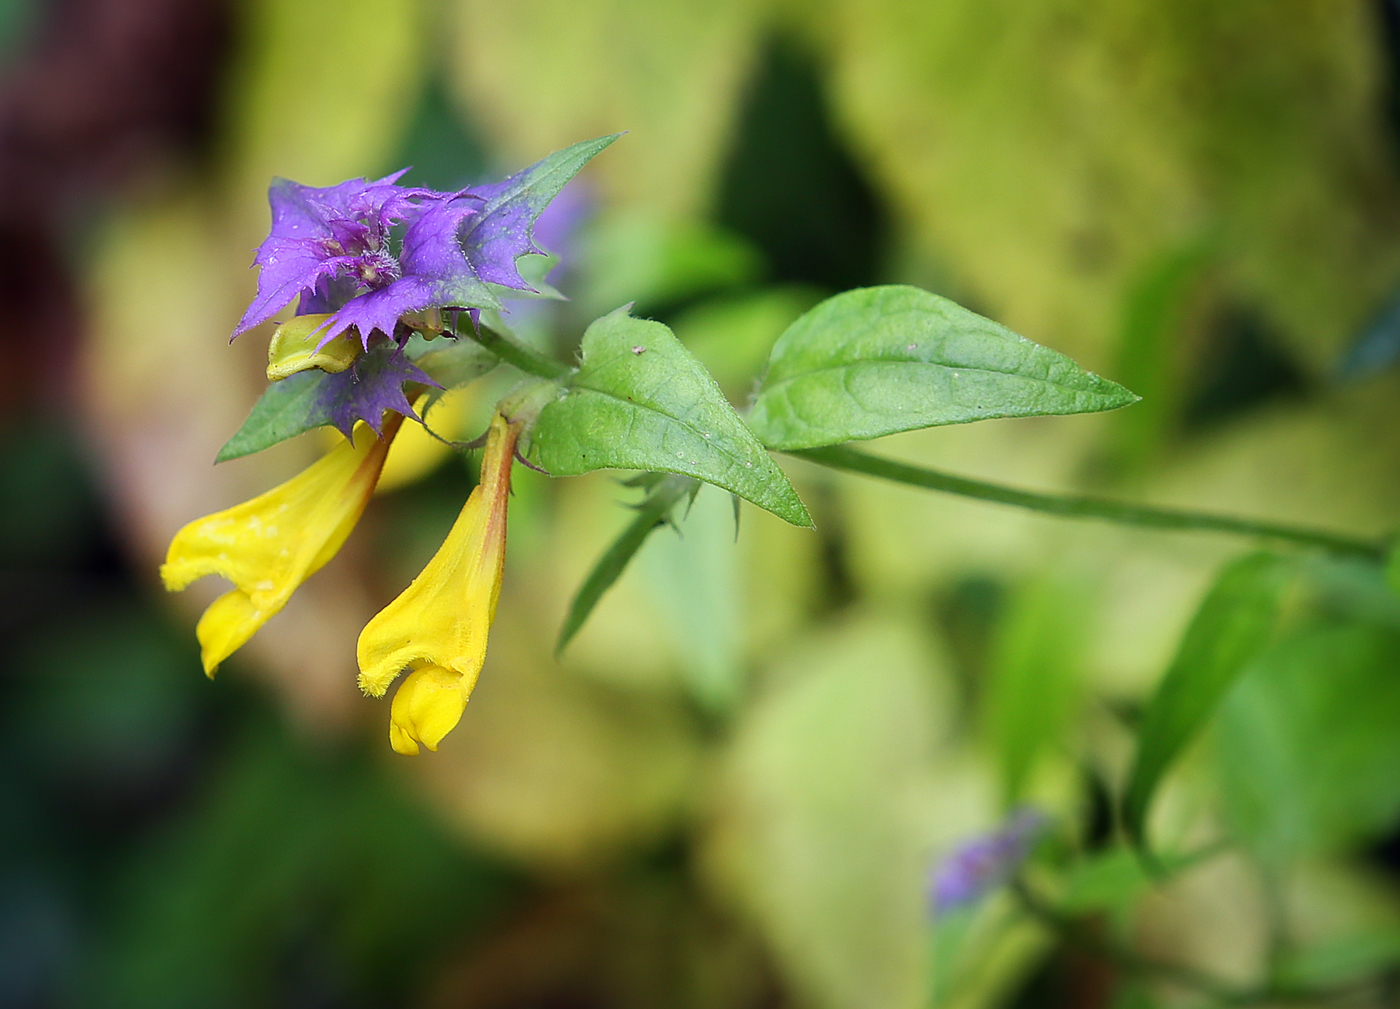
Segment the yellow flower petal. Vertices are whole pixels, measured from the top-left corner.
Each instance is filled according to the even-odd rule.
[[[363,351],[363,345],[359,333],[353,329],[348,329],[323,345],[318,346],[325,335],[324,323],[330,318],[330,314],[308,314],[295,317],[277,328],[269,344],[267,374],[269,381],[279,381],[299,372],[317,368],[327,372],[336,373],[345,371]]]
[[[389,446],[403,419],[393,414],[385,421],[383,438],[373,439],[361,428],[355,444],[346,441],[291,480],[247,502],[189,523],[174,536],[160,574],[168,591],[179,591],[201,577],[217,573],[232,582],[236,588],[218,599],[206,611],[197,628],[206,672],[212,676],[217,666],[283,607],[295,589],[336,554],[357,522],[372,493]]]
[[[247,594],[240,589],[233,589],[217,599],[206,609],[196,627],[196,636],[201,646],[203,668],[211,679],[222,662],[251,638],[270,615],[255,607]]]
[[[511,464],[520,427],[497,415],[492,421],[482,464],[480,484],[473,490],[441,548],[410,586],[365,626],[357,648],[362,690],[381,697],[401,671],[436,667],[458,677],[464,704],[474,686],[484,659],[490,626],[494,616],[504,565]]]
[[[398,688],[391,706],[390,742],[396,752],[406,755],[418,755],[420,744],[433,751],[450,730],[458,724],[468,701],[469,689],[465,685],[463,675],[430,664],[411,673]]]

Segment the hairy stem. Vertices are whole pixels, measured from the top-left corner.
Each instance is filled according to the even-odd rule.
[[[1383,542],[1297,526],[1196,511],[1131,504],[1087,496],[1036,493],[880,458],[843,445],[795,451],[791,454],[831,467],[925,488],[1069,518],[1098,520],[1163,530],[1220,532],[1286,542],[1372,560],[1384,558],[1387,547]]]

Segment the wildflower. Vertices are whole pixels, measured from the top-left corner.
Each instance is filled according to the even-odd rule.
[[[431,364],[435,353],[409,349],[412,335],[455,338],[460,311],[478,322],[482,309],[502,310],[499,291],[552,295],[530,287],[516,267],[516,259],[541,251],[531,238],[535,221],[570,179],[616,135],[572,145],[499,182],[447,193],[399,185],[403,170],[376,180],[355,179],[320,189],[277,178],[268,191],[273,226],[254,257],[260,270],[256,295],[235,328],[234,338],[296,303],[295,316],[278,327],[269,345],[267,376],[273,384],[219,458],[237,458],[320,426],[335,426],[348,440],[293,480],[247,503],[191,523],[176,534],[161,572],[167,588],[176,592],[206,574],[222,574],[236,586],[209,606],[196,628],[208,675],[284,606],[294,589],[335,555],[357,521],[381,476],[390,444],[429,388],[461,388],[484,371],[462,366],[459,354]],[[538,406],[508,421],[498,413],[488,434],[481,484],[470,496],[443,547],[412,585],[365,628],[359,643],[361,686],[380,696],[401,672],[409,672],[391,706],[394,748],[407,754],[434,747],[459,720],[481,666],[502,576],[510,473],[517,439]],[[531,395],[555,395],[558,387],[546,382]]]
[[[471,493],[441,548],[407,589],[369,622],[360,635],[357,649],[362,690],[371,695],[382,696],[399,673],[409,670],[391,705],[390,745],[399,753],[417,755],[420,745],[432,750],[459,721],[482,666],[503,576],[511,466],[522,423],[509,421],[498,412],[488,432],[479,484]]]
[[[1034,809],[1023,809],[1014,815],[1000,830],[974,838],[962,845],[935,867],[930,879],[930,899],[936,914],[974,904],[989,892],[1008,881],[1031,851],[1047,823],[1045,816]]]
[[[490,286],[534,292],[515,267],[517,257],[539,251],[531,237],[533,223],[553,193],[541,199],[528,188],[539,164],[501,181],[448,193],[396,184],[407,168],[373,182],[357,179],[324,189],[277,178],[269,190],[273,227],[254,257],[260,269],[257,294],[235,329],[234,337],[267,320],[300,295],[298,314],[326,314],[316,329],[323,344],[354,328],[366,350],[375,334],[398,340],[397,326],[402,317],[447,308],[498,308],[501,304]],[[391,228],[398,223],[408,225],[397,255],[390,244]]]
[[[268,192],[273,226],[254,257],[260,269],[257,294],[234,330],[234,337],[267,320],[300,295],[302,312],[328,312],[326,303],[384,286],[400,276],[400,265],[389,249],[389,229],[417,210],[415,199],[430,192],[395,185],[407,168],[371,183],[359,178],[324,188],[307,187],[283,178],[275,179]]]
[[[213,602],[201,617],[196,630],[206,674],[212,677],[220,663],[245,643],[269,619],[282,609],[296,588],[337,553],[361,515],[373,491],[389,447],[404,417],[391,414],[384,422],[382,436],[373,439],[361,434],[357,443],[348,439],[291,480],[245,503],[191,522],[175,534],[160,573],[167,590],[178,592],[205,575],[218,574],[233,582],[236,587]]]

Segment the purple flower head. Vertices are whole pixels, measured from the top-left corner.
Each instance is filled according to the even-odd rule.
[[[415,199],[430,195],[427,191],[396,186],[402,170],[377,181],[351,180],[332,187],[315,188],[276,178],[269,190],[272,224],[269,235],[256,252],[254,263],[260,267],[257,294],[233,332],[235,337],[270,318],[299,295],[303,296],[302,310],[323,309],[326,301],[384,287],[398,277],[401,267],[389,248],[389,228],[416,211]]]
[[[352,325],[365,337],[377,330],[391,336],[401,315],[431,307],[466,307],[485,300],[488,307],[497,302],[494,294],[486,287],[458,237],[468,219],[480,213],[484,202],[472,193],[431,194],[432,204],[421,209],[404,236],[399,272],[386,284],[348,300],[328,322],[323,339],[328,341]]]
[[[257,295],[236,328],[234,337],[270,318],[300,295],[299,311],[333,313],[321,335],[324,343],[355,326],[367,350],[376,331],[393,340],[401,316],[428,308],[461,309],[500,308],[497,288],[533,291],[515,268],[518,257],[538,251],[531,236],[535,220],[579,169],[616,137],[606,137],[573,145],[500,182],[448,193],[396,185],[403,171],[369,183],[361,178],[318,190],[279,178],[271,187],[272,229],[254,258],[261,270]],[[399,250],[391,248],[390,229],[400,222],[408,226]]]
[[[930,900],[935,914],[974,904],[992,890],[1006,882],[1029,854],[1048,823],[1046,816],[1033,808],[1018,810],[998,831],[976,837],[959,846],[954,852],[935,866],[930,876]]]

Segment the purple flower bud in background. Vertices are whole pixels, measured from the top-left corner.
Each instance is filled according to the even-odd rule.
[[[974,904],[992,890],[1008,881],[1030,852],[1048,824],[1048,818],[1038,810],[1026,808],[1016,811],[1001,829],[993,833],[976,837],[962,844],[950,855],[935,866],[930,875],[929,897],[934,913],[939,914]]]

